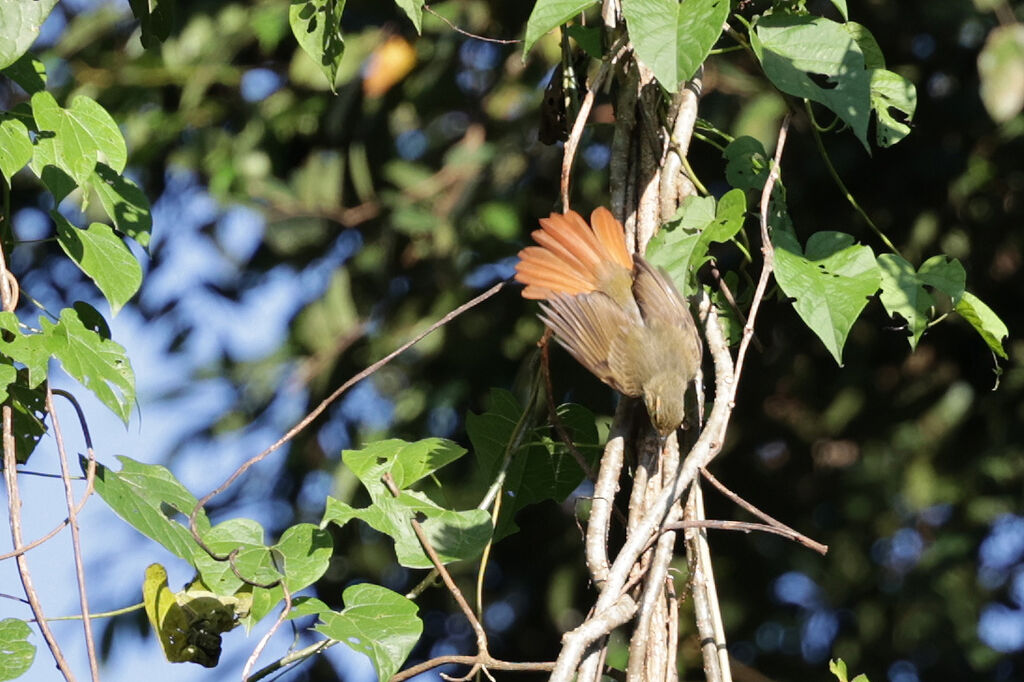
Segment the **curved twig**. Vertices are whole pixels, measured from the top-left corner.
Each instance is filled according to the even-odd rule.
[[[322,401],[278,440],[263,451],[246,461],[227,478],[224,482],[197,502],[189,516],[189,529],[196,543],[214,559],[220,561],[228,561],[228,555],[220,555],[213,551],[201,538],[197,526],[198,513],[208,502],[228,488],[250,468],[261,461],[291,440],[321,414],[336,400],[352,386],[371,375],[431,333],[480,303],[495,295],[507,284],[505,280],[493,286],[488,290],[453,310],[398,348],[349,379]]]

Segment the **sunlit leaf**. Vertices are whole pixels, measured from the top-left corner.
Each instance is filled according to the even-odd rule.
[[[91,223],[87,229],[77,228],[55,210],[50,213],[55,222],[58,242],[64,251],[97,286],[107,299],[114,316],[138,290],[142,280],[142,270],[140,264],[120,237],[115,234],[110,226],[100,223]]]
[[[0,621],[0,681],[14,680],[29,670],[34,660],[36,647],[27,640],[33,631],[25,621],[15,618],[6,618]]]
[[[61,362],[65,371],[77,380],[127,423],[135,398],[134,372],[123,348],[112,340],[103,338],[96,332],[85,327],[76,310],[67,308],[62,310],[59,322],[55,324],[42,317],[40,322],[50,353]]]
[[[333,92],[338,69],[345,47],[341,31],[341,18],[345,5],[345,0],[291,0],[289,11],[289,21],[294,35],[301,48],[312,58],[327,79]]]
[[[320,613],[321,623],[316,626],[317,631],[369,657],[380,680],[388,680],[401,666],[418,641],[424,626],[417,615],[419,608],[414,602],[386,588],[367,583],[347,587],[342,594],[345,607],[341,612]]]
[[[674,93],[683,82],[691,78],[708,54],[720,35],[730,7],[728,0],[687,0],[681,3],[676,0],[623,0],[622,7],[630,37],[640,60],[649,67],[663,88]]]
[[[58,0],[4,0],[0,5],[0,27],[3,27],[4,40],[0,42],[0,70],[14,62],[26,52],[38,36],[42,24]]]
[[[33,113],[40,135],[37,144],[41,147],[52,147],[52,151],[46,156],[54,158],[58,167],[67,172],[79,186],[87,181],[95,168],[97,161],[103,161],[117,172],[123,171],[126,163],[127,152],[124,140],[117,125],[107,111],[93,100],[82,95],[75,97],[68,109],[62,109],[48,91],[34,93],[31,100]],[[35,162],[32,167],[41,174],[42,167]]]
[[[784,230],[775,230],[772,241],[775,247],[775,275],[780,287],[786,295],[794,299],[794,307],[806,324],[823,342],[838,364],[842,365],[842,350],[849,332],[860,313],[867,304],[867,297],[878,291],[881,274],[871,249],[862,245],[856,245],[853,237],[843,233],[824,231],[812,234],[804,251],[792,233]]]
[[[117,230],[133,239],[142,247],[148,249],[151,234],[152,222],[150,204],[146,196],[136,184],[102,162],[97,164],[91,183],[97,194],[104,209],[113,221]]]
[[[1003,345],[1003,340],[1008,336],[1009,332],[1005,324],[991,308],[974,295],[965,291],[956,308],[956,312],[969,322],[982,337],[990,349],[1000,357],[1004,359],[1008,357]]]
[[[163,466],[142,463],[125,456],[118,456],[123,468],[116,472],[102,465],[97,465],[95,485],[96,491],[117,515],[144,535],[158,543],[177,556],[190,562],[199,553],[206,554],[195,542],[187,527],[189,516],[198,500]],[[197,529],[203,534],[210,526],[204,510],[197,515]]]
[[[523,50],[523,59],[527,56],[535,43],[545,34],[570,20],[587,8],[596,4],[598,0],[538,0],[534,5],[526,26]]]
[[[981,97],[986,109],[993,120],[1000,123],[1010,120],[1024,108],[1024,25],[1018,23],[992,28],[978,57],[978,72],[981,79]]]
[[[32,156],[33,147],[27,127],[18,119],[6,114],[0,114],[0,169],[9,184],[12,176],[29,162]]]

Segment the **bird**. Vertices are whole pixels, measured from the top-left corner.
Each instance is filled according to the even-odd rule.
[[[539,219],[541,229],[531,232],[536,244],[520,250],[514,278],[525,286],[521,295],[526,299],[542,301],[540,318],[553,333],[557,342],[600,380],[625,396],[642,397],[652,424],[662,438],[675,431],[685,419],[684,397],[687,385],[695,378],[702,360],[702,344],[696,325],[686,302],[665,272],[653,266],[641,256],[628,253],[623,226],[607,208],[599,207],[592,212],[590,223],[573,210]]]

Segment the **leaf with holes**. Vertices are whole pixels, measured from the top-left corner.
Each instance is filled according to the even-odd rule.
[[[925,262],[917,273],[909,262],[895,254],[881,254],[877,260],[881,274],[881,292],[880,299],[890,316],[898,315],[905,320],[910,333],[908,340],[912,349],[916,347],[930,320],[935,300],[925,286],[931,286],[949,295],[954,305],[960,300],[964,290],[965,272],[962,265],[956,260],[947,261],[945,256],[936,256]]]
[[[794,299],[794,306],[801,318],[823,342],[838,364],[842,366],[842,348],[853,324],[867,303],[867,297],[878,291],[881,274],[873,253],[869,247],[855,244],[854,238],[848,234],[826,231],[813,234],[807,242],[806,249],[802,251],[794,234],[784,230],[775,230],[772,239],[775,250],[775,275],[780,287],[786,295]]]
[[[366,583],[346,587],[342,595],[345,607],[342,611],[321,613],[317,631],[369,657],[376,671],[379,680],[388,680],[403,664],[422,634],[423,625],[418,615],[418,606],[407,598],[383,587]]]
[[[293,33],[299,45],[314,61],[328,80],[331,90],[335,91],[335,81],[345,47],[340,24],[346,0],[291,0],[289,11],[289,22]]]

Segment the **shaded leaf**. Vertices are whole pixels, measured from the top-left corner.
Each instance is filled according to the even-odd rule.
[[[422,19],[424,0],[395,0],[396,5],[403,10],[414,26],[418,34],[422,34]]]
[[[1024,107],[1024,25],[1016,23],[993,28],[987,38],[984,46],[978,57],[978,72],[981,80],[980,91],[981,97],[987,111],[994,121],[1001,123],[1009,120],[1018,114]]]
[[[0,170],[6,178],[9,185],[13,175],[31,160],[33,148],[28,129],[22,121],[7,114],[0,114]]]
[[[563,501],[584,480],[584,473],[575,459],[562,443],[547,436],[544,429],[538,429],[535,433],[526,435],[518,450],[512,453],[505,480],[501,510],[494,532],[495,540],[499,540],[517,531],[515,516],[521,508],[546,500]],[[486,412],[480,414],[468,413],[466,420],[466,429],[484,477],[488,480],[493,480],[503,463],[517,424],[523,417],[523,410],[511,393],[493,388],[488,397]],[[561,405],[557,412],[577,448],[592,467],[601,455],[593,414],[579,405]]]
[[[320,614],[321,623],[316,626],[317,631],[369,657],[380,680],[388,680],[400,668],[419,639],[423,629],[416,604],[403,596],[377,585],[362,583],[345,588],[342,596],[346,607],[340,612],[329,612]]]
[[[47,77],[45,67],[41,61],[32,58],[29,54],[25,54],[8,67],[2,69],[3,73],[24,89],[30,95],[41,90],[45,90]]]
[[[733,187],[744,190],[761,189],[767,181],[770,169],[771,161],[762,143],[753,137],[741,136],[732,141],[724,150],[723,155],[727,161],[726,170],[726,180]]]

